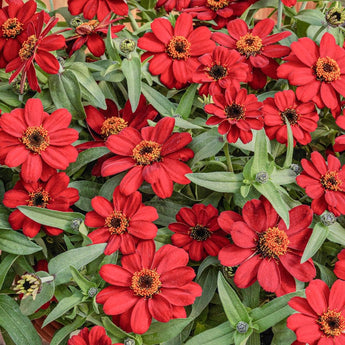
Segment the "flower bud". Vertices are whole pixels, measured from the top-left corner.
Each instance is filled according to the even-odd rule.
[[[249,326],[246,322],[242,321],[239,321],[236,326],[236,330],[240,333],[246,333],[248,331],[249,327]]]
[[[266,171],[262,171],[257,173],[255,178],[256,182],[261,183],[259,184],[264,184],[268,181],[269,177],[268,173]]]
[[[120,44],[120,48],[121,52],[125,54],[129,54],[129,53],[134,51],[136,47],[136,44],[134,40],[129,38],[125,38],[127,39],[123,39]]]
[[[329,226],[335,223],[336,222],[336,218],[334,214],[330,212],[325,212],[321,215],[320,219],[322,224],[326,226]]]
[[[70,24],[71,26],[76,28],[77,27],[81,25],[82,23],[83,25],[83,21],[81,17],[79,16],[77,16],[73,18],[70,22]]]
[[[135,340],[130,338],[126,338],[124,341],[124,345],[135,345]]]
[[[88,296],[92,298],[93,297],[97,294],[98,290],[96,287],[91,287],[88,291]]]
[[[34,274],[27,273],[23,275],[22,275],[13,288],[13,290],[17,292],[17,294],[23,294],[23,299],[29,296],[32,296],[34,300],[41,289],[41,284],[42,284],[41,280],[38,276]]]
[[[71,226],[72,230],[77,231],[78,231],[80,226],[83,221],[81,218],[76,218],[71,221]]]
[[[345,22],[345,10],[343,7],[337,8],[339,7],[334,7],[329,10],[326,13],[325,17],[327,24],[333,27],[342,26],[344,26]]]
[[[291,164],[290,168],[296,175],[300,174],[301,170],[301,167],[297,164]]]

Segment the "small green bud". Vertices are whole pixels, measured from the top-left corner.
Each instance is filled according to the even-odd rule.
[[[343,7],[337,8],[339,7],[334,7],[327,11],[325,17],[327,24],[333,27],[343,26],[345,23],[345,10]]]
[[[88,291],[88,296],[92,298],[93,297],[97,294],[98,290],[96,287],[91,287]]]
[[[236,330],[240,333],[246,333],[248,331],[249,327],[249,326],[246,322],[242,321],[239,321],[236,326]]]
[[[76,218],[71,221],[71,226],[72,230],[77,231],[78,231],[80,226],[83,221],[81,218]]]
[[[82,18],[79,16],[74,17],[70,22],[70,25],[75,28],[81,25],[83,22]]]
[[[268,173],[266,171],[262,171],[257,173],[255,178],[256,182],[261,183],[259,184],[264,184],[268,181],[269,177]]]
[[[129,53],[134,51],[136,47],[136,43],[133,39],[127,38],[125,39],[123,39],[120,43],[120,48],[121,52],[125,54],[129,54]]]
[[[296,175],[300,174],[301,170],[301,167],[297,164],[291,164],[290,168]]]
[[[320,218],[322,224],[326,226],[329,226],[335,223],[336,222],[336,218],[334,214],[326,211],[326,212],[323,213]]]
[[[124,345],[135,345],[135,340],[130,338],[126,338],[124,341]]]

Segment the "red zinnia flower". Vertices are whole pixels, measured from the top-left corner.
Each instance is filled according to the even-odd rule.
[[[338,280],[331,286],[331,291],[324,281],[318,279],[312,281],[305,290],[306,298],[298,297],[294,297],[288,302],[289,306],[299,312],[288,317],[287,322],[287,327],[291,329],[295,332],[298,341],[314,345],[341,345],[345,343],[345,301],[344,297],[345,285],[345,281]]]
[[[76,148],[70,145],[78,139],[78,133],[75,129],[67,128],[71,121],[72,117],[70,113],[65,109],[59,109],[55,111],[50,115],[44,111],[41,100],[32,98],[26,102],[24,109],[18,108],[11,111],[11,113],[3,113],[0,119],[0,161],[10,167],[16,167],[21,165],[21,176],[26,183],[36,182],[39,178],[46,180],[58,169],[65,170],[70,163],[75,161],[78,154]]]
[[[291,7],[295,5],[296,5],[297,0],[281,0],[285,6]]]
[[[21,205],[33,206],[61,211],[73,211],[69,207],[79,200],[78,190],[74,188],[68,188],[69,178],[65,173],[61,172],[50,177],[47,182],[40,181],[32,183],[26,183],[21,180],[17,182],[12,190],[7,191],[4,195],[3,204],[7,207],[14,208]],[[41,228],[48,234],[51,236],[56,236],[63,232],[62,230],[53,227],[42,225],[34,221],[27,217],[18,210],[16,210],[9,215],[9,223],[14,230],[22,229],[25,236],[33,237],[37,235]]]
[[[210,39],[211,31],[204,25],[193,30],[193,25],[192,16],[186,13],[182,13],[176,20],[175,28],[174,29],[168,19],[162,18],[154,19],[151,25],[152,33],[146,33],[143,37],[138,40],[138,47],[148,51],[142,55],[142,61],[153,55],[153,57],[149,62],[149,71],[154,75],[160,75],[160,81],[169,88],[182,88],[188,82],[192,80],[192,75],[199,65],[198,57],[206,53],[210,53],[215,47],[215,43]]]
[[[337,277],[343,280],[345,280],[345,249],[343,249],[337,256],[338,261],[335,263],[334,272]]]
[[[341,214],[345,214],[345,164],[342,168],[339,159],[332,155],[328,155],[327,160],[327,165],[322,155],[318,152],[315,151],[311,153],[311,161],[304,159],[302,159],[301,163],[304,170],[296,179],[298,185],[305,189],[306,194],[313,199],[311,207],[315,214],[321,215],[326,209],[331,212],[337,217]]]
[[[212,39],[218,43],[228,48],[237,50],[242,55],[246,58],[246,62],[250,68],[252,73],[249,85],[255,89],[259,89],[265,86],[268,76],[273,79],[278,79],[277,74],[278,63],[273,58],[280,58],[289,54],[290,48],[286,46],[282,46],[276,43],[292,34],[287,31],[271,35],[269,35],[275,24],[272,19],[267,18],[258,22],[253,29],[249,29],[245,21],[241,19],[237,19],[229,22],[227,26],[229,35],[217,32],[212,35]]]
[[[30,0],[25,3],[20,0],[15,1],[9,1],[9,5],[4,7],[0,11],[0,68],[5,68],[8,62],[16,58],[21,47],[27,36],[26,29],[28,24],[32,19],[36,11],[37,6],[36,1]]]
[[[159,8],[163,6],[166,12],[170,12],[175,9],[178,11],[180,11],[183,9],[188,7],[190,2],[190,0],[158,0],[155,6],[155,8]]]
[[[202,291],[199,285],[191,280],[196,276],[194,270],[187,266],[189,258],[187,253],[182,249],[169,245],[163,245],[155,254],[155,246],[153,241],[145,241],[139,243],[135,253],[121,258],[122,267],[111,264],[103,265],[100,270],[100,276],[111,285],[102,290],[96,297],[97,303],[103,304],[103,311],[109,315],[120,315],[120,327],[138,334],[145,333],[151,325],[152,317],[160,322],[167,322],[172,319],[186,317],[184,306],[192,304],[196,297],[200,296]]]
[[[86,43],[87,47],[94,56],[99,57],[105,53],[105,47],[104,38],[107,36],[109,24],[110,25],[118,19],[110,20],[108,15],[100,22],[97,20],[91,20],[82,24],[75,28],[76,35],[68,38],[66,41],[71,43],[71,48],[67,50],[69,50],[70,57],[74,52],[78,50]],[[111,26],[111,37],[113,38],[117,37],[114,33],[121,31],[124,27],[124,25],[117,25],[115,26]]]
[[[199,95],[215,94],[224,92],[224,89],[234,87],[239,88],[241,82],[246,82],[248,79],[248,66],[243,60],[239,53],[233,50],[218,46],[214,50],[212,53],[206,54],[200,57],[199,61],[201,64],[193,74],[193,82],[203,84],[199,90]]]
[[[105,329],[101,326],[93,326],[90,331],[87,327],[86,327],[81,330],[78,334],[71,337],[68,341],[67,345],[112,345],[111,338],[106,335],[106,333]],[[124,345],[121,343],[116,343],[116,344],[112,344],[114,345]]]
[[[128,15],[128,7],[127,3],[123,0],[68,0],[68,9],[71,14],[75,16],[83,12],[83,16],[87,19],[91,19],[97,15],[97,19],[101,21],[111,12],[120,15]]]
[[[141,240],[150,240],[154,239],[157,233],[157,226],[151,223],[159,218],[156,209],[151,206],[145,206],[142,202],[142,197],[141,193],[137,191],[127,196],[122,194],[117,186],[113,193],[113,203],[101,196],[97,196],[91,200],[92,207],[95,211],[87,212],[85,220],[85,224],[90,227],[99,227],[88,235],[94,244],[108,242],[104,252],[105,255],[109,255],[120,249],[122,254],[130,254],[134,252],[136,243]]]
[[[222,265],[229,266],[239,265],[234,276],[234,282],[240,288],[246,288],[250,286],[257,280],[264,290],[274,292],[279,296],[296,290],[295,278],[304,282],[308,282],[315,276],[316,272],[312,259],[302,264],[300,263],[303,252],[313,229],[308,228],[312,221],[313,213],[309,207],[305,205],[297,206],[289,211],[290,225],[288,230],[284,222],[266,199],[261,197],[260,200],[250,200],[243,206],[242,217],[233,211],[223,211],[218,218],[218,223],[223,230],[230,234],[234,243],[222,249],[219,253],[219,259]]]
[[[6,72],[16,71],[10,77],[9,82],[12,82],[21,72],[21,92],[23,92],[24,85],[26,78],[32,90],[40,92],[41,90],[38,83],[35,70],[34,63],[35,62],[46,72],[50,74],[54,74],[58,73],[60,65],[55,56],[48,51],[62,49],[65,45],[65,39],[62,35],[54,34],[47,36],[48,32],[54,27],[58,20],[57,18],[51,17],[43,30],[44,16],[44,11],[41,11],[35,20],[30,22],[27,28],[27,34],[28,38],[23,42],[19,52],[19,56],[7,64],[6,68]]]
[[[291,44],[291,54],[285,58],[287,62],[281,65],[277,71],[279,78],[287,78],[290,84],[298,86],[296,90],[296,95],[301,101],[306,102],[311,100],[315,102],[319,108],[327,107],[333,109],[339,106],[339,94],[345,96],[345,50],[337,45],[333,36],[329,33],[325,33],[321,39],[319,48],[314,41],[307,37],[301,38]]]
[[[103,163],[102,170],[102,176],[109,176],[130,169],[129,171],[121,181],[120,186],[121,192],[128,196],[139,188],[144,180],[151,184],[153,190],[159,197],[164,198],[171,197],[173,190],[173,181],[182,184],[187,184],[191,181],[184,175],[192,172],[190,168],[180,161],[186,161],[194,156],[193,150],[184,147],[191,142],[193,137],[188,133],[172,133],[176,119],[167,117],[160,120],[155,127],[146,127],[139,131],[131,127],[123,129],[118,135],[111,135],[107,140],[106,145],[116,156],[108,159]]]
[[[220,249],[230,243],[229,240],[224,236],[226,235],[220,228],[217,222],[218,214],[218,210],[211,205],[206,206],[202,204],[195,204],[192,208],[182,207],[176,216],[177,223],[172,223],[168,226],[171,231],[176,232],[171,238],[173,244],[186,250],[189,254],[191,260],[200,261],[209,255],[213,256],[217,256]]]
[[[206,122],[207,125],[218,125],[219,123],[218,132],[222,135],[227,134],[226,138],[229,143],[234,143],[240,138],[243,143],[247,143],[251,141],[253,136],[251,129],[260,130],[264,124],[261,110],[262,104],[253,93],[248,95],[246,89],[227,88],[225,92],[225,98],[223,94],[217,94],[213,95],[214,104],[207,104],[204,109],[207,113],[214,114]]]
[[[317,128],[317,124],[319,117],[315,109],[314,103],[310,102],[304,103],[300,102],[296,99],[295,94],[292,90],[286,90],[275,93],[274,98],[267,98],[263,103],[263,107],[262,111],[264,116],[265,128],[266,134],[270,140],[275,139],[280,143],[287,144],[287,131],[286,118],[289,122],[292,130],[295,147],[296,141],[303,145],[305,145],[311,142],[311,137],[310,132],[313,132]]]

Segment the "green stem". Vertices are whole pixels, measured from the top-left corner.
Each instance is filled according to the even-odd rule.
[[[301,11],[305,9],[307,5],[307,1],[303,2],[300,8],[300,12]]]
[[[54,4],[53,0],[49,0],[50,6],[50,11],[54,11]]]
[[[278,5],[277,22],[277,27],[280,32],[282,25],[282,18],[284,5],[281,0],[279,0]]]
[[[131,25],[133,29],[133,31],[135,31],[139,30],[139,27],[131,11],[129,11],[128,14],[129,20],[130,18]]]
[[[325,29],[322,25],[315,34],[313,38],[313,41],[316,41],[317,37],[321,34],[320,33]]]
[[[229,147],[228,143],[225,143],[224,147],[223,148],[224,153],[226,158],[227,165],[227,169],[229,172],[233,172],[233,168],[230,155],[229,151]]]
[[[121,84],[123,83],[116,83],[116,86],[119,88],[123,95],[125,99],[128,99],[128,95],[127,91],[123,85]]]

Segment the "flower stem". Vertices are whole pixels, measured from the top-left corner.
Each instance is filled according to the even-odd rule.
[[[282,18],[284,5],[281,0],[278,2],[278,6],[277,21],[277,27],[280,32],[282,25]]]
[[[224,147],[223,148],[224,153],[226,158],[227,165],[227,169],[229,172],[233,172],[233,168],[230,155],[229,151],[229,147],[228,143],[225,143]]]
[[[315,34],[313,38],[313,41],[316,41],[317,38],[320,34],[325,28],[324,26],[321,26]]]
[[[301,11],[305,9],[307,4],[307,1],[304,1],[301,6],[299,11]]]
[[[135,31],[139,30],[139,27],[131,11],[129,11],[128,14],[129,20],[130,18],[131,25],[133,29],[133,31]]]
[[[53,0],[49,0],[50,6],[50,11],[54,11],[54,1]]]

